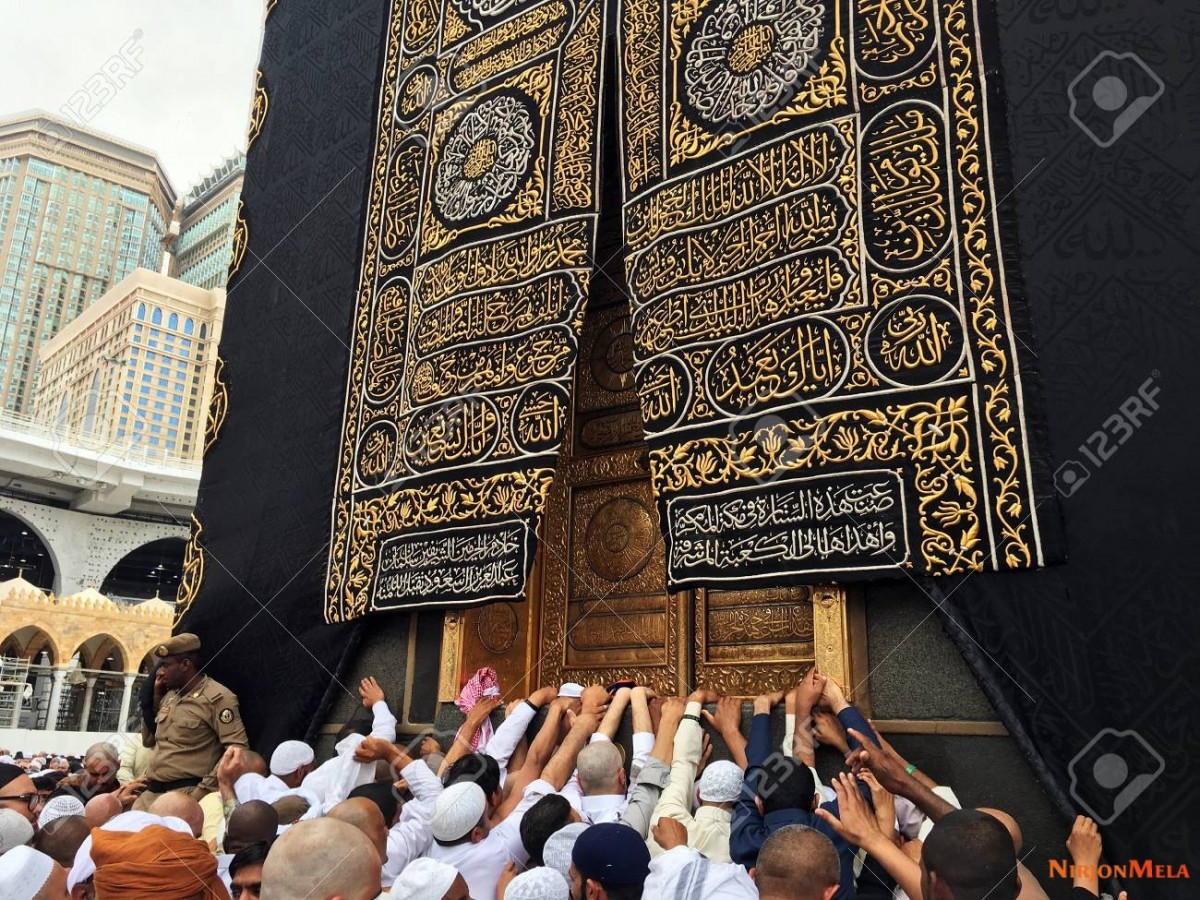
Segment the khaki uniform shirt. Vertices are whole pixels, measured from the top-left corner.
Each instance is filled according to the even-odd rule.
[[[166,782],[187,778],[202,778],[201,788],[216,790],[215,768],[228,746],[248,747],[248,740],[240,714],[236,694],[207,675],[183,693],[173,689],[164,697],[157,715],[153,755],[146,772],[148,779]]]

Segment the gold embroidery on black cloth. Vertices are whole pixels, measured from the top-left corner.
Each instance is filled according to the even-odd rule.
[[[902,567],[930,575],[1042,564],[1023,404],[998,235],[975,5],[957,0],[626,0],[622,16],[626,267],[631,294],[635,370],[656,495],[665,514],[668,587],[710,587],[734,580],[766,585],[819,577],[869,577]]]
[[[181,577],[178,588],[174,616],[174,628],[178,627],[184,616],[198,595],[203,581],[205,564],[204,551],[200,541],[204,529],[194,512],[191,518],[191,534],[185,547]]]
[[[215,362],[213,391],[210,401],[206,423],[204,449],[202,455],[206,456],[219,437],[228,413],[229,401],[228,385],[224,376],[225,361],[218,355]]]
[[[333,513],[326,619],[339,622],[379,609],[446,606],[522,597],[535,536],[565,426],[568,394],[591,269],[595,228],[599,93],[605,5],[554,0],[395,0],[391,8],[346,403]]]
[[[248,130],[246,151],[248,152],[260,135],[264,126],[269,107],[269,98],[262,69],[257,69],[256,74],[256,80],[252,104],[250,122]]]

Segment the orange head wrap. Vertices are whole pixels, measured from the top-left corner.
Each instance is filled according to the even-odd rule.
[[[135,833],[94,829],[92,833],[93,844],[91,854],[96,866],[94,885],[97,900],[118,900],[153,897],[163,900],[190,900],[194,898],[229,900],[229,895],[218,875],[216,859],[204,843],[190,836],[160,825],[150,825]]]

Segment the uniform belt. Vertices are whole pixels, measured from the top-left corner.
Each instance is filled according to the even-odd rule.
[[[200,784],[203,779],[199,777],[191,777],[168,781],[147,780],[146,789],[153,793],[164,793],[177,790],[194,787]]]

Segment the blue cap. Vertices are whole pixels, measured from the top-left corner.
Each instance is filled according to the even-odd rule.
[[[572,850],[572,862],[582,877],[589,878],[607,885],[626,885],[643,884],[649,873],[650,854],[646,842],[632,827],[618,823],[603,823],[588,827],[577,839]]]

